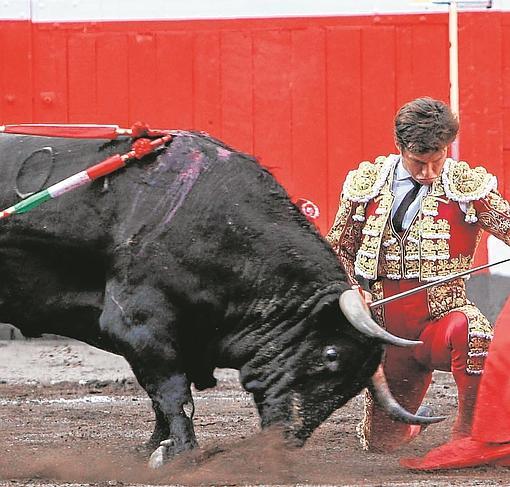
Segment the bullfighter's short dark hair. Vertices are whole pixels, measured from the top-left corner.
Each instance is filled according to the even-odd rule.
[[[448,105],[442,101],[433,99],[429,97],[422,97],[411,101],[402,106],[396,114],[394,128],[395,143],[400,150],[421,154],[440,150],[453,142],[459,130],[459,123],[457,118],[453,113]]]

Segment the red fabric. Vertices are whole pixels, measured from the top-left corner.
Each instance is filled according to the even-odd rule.
[[[53,125],[49,124],[22,124],[18,125],[8,125],[4,126],[3,132],[8,133],[58,137],[81,138],[115,139],[117,136],[118,126],[114,125],[107,125],[103,126],[97,125],[61,125],[57,124]]]
[[[472,413],[479,377],[465,374],[468,348],[467,331],[467,319],[463,313],[453,311],[438,321],[431,321],[427,303],[426,290],[391,303],[384,306],[384,318],[389,331],[400,337],[423,340],[423,345],[411,348],[387,347],[384,362],[384,369],[390,390],[402,406],[412,412],[416,412],[422,401],[430,384],[433,370],[452,371],[458,388],[459,398],[459,413],[454,429],[454,436],[466,436],[471,429]],[[372,415],[369,440],[371,451],[391,451],[408,441],[413,433],[412,427],[392,420],[379,407],[374,407]],[[419,282],[415,280],[383,280],[384,296],[390,296],[418,286]]]
[[[169,130],[152,129],[144,122],[135,122],[132,126],[130,130],[120,128],[116,125],[101,125],[87,124],[83,125],[77,124],[19,124],[3,125],[0,131],[7,133],[32,135],[41,136],[50,136],[54,137],[114,139],[121,135],[131,135],[132,138],[149,137],[161,137],[169,134]]]
[[[480,227],[472,224],[465,221],[465,214],[460,208],[458,203],[450,200],[438,199],[438,216],[434,217],[435,221],[442,219],[446,220],[450,226],[450,237],[448,241],[449,251],[450,256],[449,261],[464,256],[473,256],[478,243],[481,231]],[[377,212],[379,205],[379,201],[376,197],[368,202],[365,209],[365,218],[367,222],[372,217],[377,217]],[[409,240],[410,232],[403,233],[403,239],[402,247],[404,247]],[[412,278],[406,281],[415,282]]]
[[[475,413],[472,435],[477,440],[489,442],[510,442],[510,323],[497,320],[494,338],[491,344],[485,366],[484,378],[481,382]]]
[[[417,470],[434,470],[470,467],[487,464],[493,464],[508,465],[510,462],[510,443],[500,444],[492,444],[483,442],[479,442],[470,437],[450,442],[432,450],[424,458],[409,458],[400,460],[400,464],[405,467]]]
[[[421,458],[410,458],[401,460],[401,465],[411,469],[428,470],[469,467],[487,464],[510,466],[510,373],[510,328],[507,322],[510,315],[510,299],[496,322],[494,338],[490,346],[488,356],[485,362],[485,370],[480,386],[475,409],[472,433],[470,437],[450,442],[432,450]]]
[[[431,380],[431,371],[424,368],[416,361],[413,348],[399,348],[387,345],[383,366],[390,390],[398,402],[405,408],[411,412],[415,413],[423,399]],[[398,336],[411,339],[417,339],[427,324],[429,314],[426,302],[426,293],[423,291],[384,306],[384,317],[389,331]],[[412,433],[410,426],[393,420],[383,411],[379,407],[374,406],[371,418],[369,441],[371,451],[391,451],[407,441]],[[417,286],[417,280],[383,280],[384,296],[390,296]]]
[[[448,240],[450,260],[461,255],[466,256],[473,256],[479,240],[481,229],[477,226],[465,221],[465,214],[460,208],[458,203],[450,200],[446,204],[439,198],[438,212],[438,216],[433,218],[436,220],[441,219],[447,220],[450,226],[450,239]]]

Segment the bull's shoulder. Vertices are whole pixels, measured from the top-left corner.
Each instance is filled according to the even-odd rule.
[[[386,182],[391,171],[398,161],[397,157],[392,155],[388,156],[380,156],[376,158],[374,162],[365,161],[361,162],[357,169],[349,172],[344,184],[342,194],[344,199],[356,202],[367,202],[377,196]]]
[[[477,200],[485,197],[493,190],[497,188],[497,178],[481,166],[471,168],[466,162],[447,159],[442,176],[442,181],[446,195],[449,199],[460,202],[467,202]]]

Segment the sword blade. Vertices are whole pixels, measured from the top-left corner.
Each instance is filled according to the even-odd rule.
[[[506,262],[510,262],[510,257],[502,260],[482,265],[441,279],[429,282],[423,285],[417,287],[373,302],[368,305],[371,309],[408,296],[437,285],[445,283],[481,270],[501,264]]]

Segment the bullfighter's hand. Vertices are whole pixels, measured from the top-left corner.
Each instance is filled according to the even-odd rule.
[[[371,293],[360,286],[359,285],[355,285],[351,287],[360,293],[360,295],[367,308],[368,309],[369,309],[369,305],[373,302],[373,298]]]

